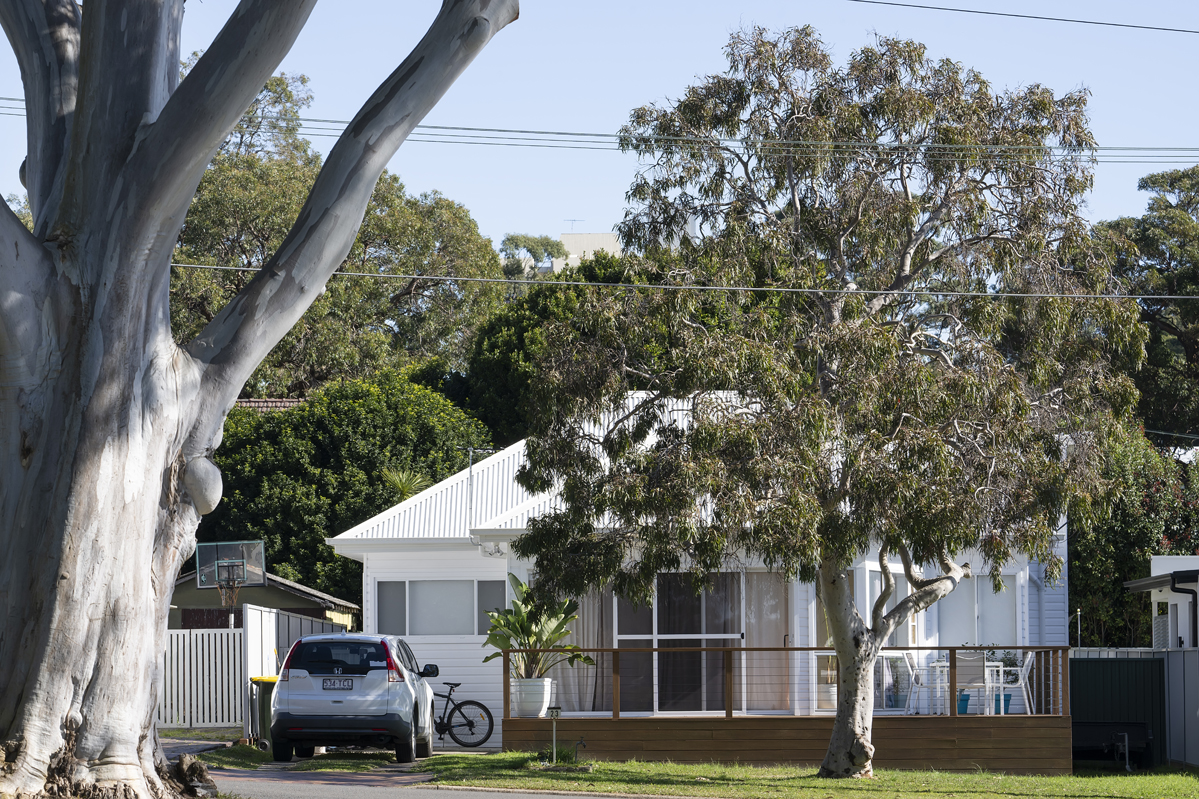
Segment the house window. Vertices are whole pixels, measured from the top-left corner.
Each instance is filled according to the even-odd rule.
[[[410,635],[474,635],[476,613],[474,580],[415,580],[410,582]]]
[[[386,635],[406,635],[407,607],[407,585],[405,581],[378,581],[377,586],[377,632]]]
[[[502,580],[477,581],[477,607],[478,611],[477,628],[478,635],[486,635],[490,627],[490,620],[486,614],[490,611],[497,611],[506,608],[506,583]]]
[[[485,611],[506,608],[506,583],[502,580],[414,580],[410,581],[377,581],[376,586],[376,632],[389,635],[486,635],[490,624]]]

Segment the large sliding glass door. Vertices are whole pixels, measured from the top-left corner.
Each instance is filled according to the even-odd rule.
[[[761,572],[725,572],[712,575],[709,585],[699,593],[688,574],[658,574],[655,593],[649,605],[639,606],[615,597],[616,645],[620,649],[655,648],[662,650],[707,647],[785,646],[789,619],[788,587],[777,575]],[[784,653],[736,652],[732,660],[732,692],[729,696],[725,654],[721,652],[623,652],[621,656],[621,712],[703,713],[725,711],[730,704],[735,711],[786,710],[790,707],[789,660]]]

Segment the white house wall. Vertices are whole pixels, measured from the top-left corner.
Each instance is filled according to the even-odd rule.
[[[367,555],[364,561],[364,631],[377,632],[377,585],[379,581],[444,580],[506,580],[506,559],[481,556],[477,547],[468,545],[429,547],[423,550]],[[438,693],[447,690],[442,682],[461,682],[461,687],[455,689],[454,698],[479,700],[491,710],[497,728],[485,746],[492,747],[502,745],[501,721],[503,702],[501,661],[497,660],[484,664],[482,659],[493,650],[482,648],[486,637],[482,635],[419,636],[405,635],[404,640],[408,643],[421,666],[430,663],[438,665],[441,674],[430,681]],[[445,700],[438,698],[436,714],[440,715]],[[437,745],[454,746],[448,737]]]

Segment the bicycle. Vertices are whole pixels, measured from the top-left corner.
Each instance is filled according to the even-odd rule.
[[[448,693],[434,693],[434,697],[442,697],[446,700],[441,717],[434,720],[434,728],[441,741],[447,732],[455,742],[464,747],[479,747],[488,740],[494,728],[494,722],[490,710],[480,702],[473,700],[457,702],[451,699],[454,689],[459,687],[461,683],[444,682],[450,688]],[[433,716],[436,715],[435,700],[432,707]]]

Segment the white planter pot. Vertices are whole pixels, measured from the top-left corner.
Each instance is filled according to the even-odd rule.
[[[514,677],[511,681],[511,708],[515,717],[544,717],[549,706],[552,689],[552,678],[518,679]]]

